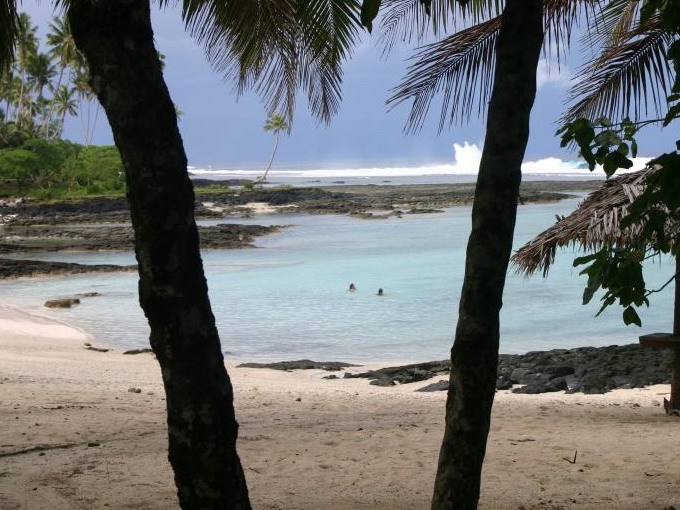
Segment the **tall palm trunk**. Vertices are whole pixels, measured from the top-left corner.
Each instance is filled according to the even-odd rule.
[[[135,233],[135,250],[139,268],[139,286],[140,302],[151,328],[151,345],[160,364],[166,394],[170,461],[174,470],[180,504],[183,509],[250,509],[244,474],[236,450],[237,431],[231,382],[225,369],[218,336],[208,297],[193,211],[194,195],[186,169],[187,162],[178,128],[175,110],[162,76],[161,65],[153,41],[148,0],[81,0],[70,3],[68,18],[77,47],[86,56],[91,72],[90,83],[105,110],[124,164],[132,221]]]
[[[51,138],[51,134],[49,128],[50,122],[52,118],[55,113],[56,107],[56,102],[54,96],[59,89],[61,85],[66,67],[63,62],[60,66],[60,70],[57,82],[53,89],[53,96],[47,114],[43,120],[42,129],[47,139]],[[61,130],[59,133],[55,133],[55,138],[61,134]]]
[[[279,140],[279,132],[277,131],[275,135],[274,143],[271,156],[267,167],[262,178],[262,182],[266,181],[267,176],[273,164],[274,159],[277,151]]]
[[[485,452],[497,376],[499,336],[499,317],[506,274],[512,245],[521,176],[521,166],[529,134],[529,120],[536,89],[536,69],[543,38],[542,0],[507,0],[496,50],[496,65],[493,90],[488,112],[486,134],[472,212],[472,228],[467,247],[465,275],[459,307],[459,315],[454,344],[451,353],[452,366],[446,408],[445,432],[441,448],[432,504],[434,510],[473,510],[477,508],[480,490],[481,471]]]

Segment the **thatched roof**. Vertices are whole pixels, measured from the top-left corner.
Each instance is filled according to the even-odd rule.
[[[607,180],[602,187],[591,193],[570,215],[558,219],[557,223],[540,234],[517,251],[511,259],[512,263],[519,271],[528,275],[540,269],[544,276],[548,274],[549,266],[554,260],[557,248],[565,246],[577,246],[587,251],[596,251],[605,245],[622,246],[629,244],[640,231],[642,226],[638,224],[624,230],[620,230],[620,221],[626,214],[627,208],[644,189],[644,179],[657,169],[649,168]]]

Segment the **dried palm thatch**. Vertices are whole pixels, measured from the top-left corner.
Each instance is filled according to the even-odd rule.
[[[620,222],[627,212],[628,206],[644,191],[644,181],[651,173],[657,171],[653,166],[649,168],[610,179],[599,189],[590,194],[570,215],[558,219],[557,223],[540,234],[517,251],[511,259],[512,264],[518,271],[528,276],[540,269],[545,277],[554,261],[557,248],[565,246],[577,246],[587,251],[594,251],[606,245],[613,246],[621,246],[630,245],[642,229],[642,225],[634,224],[625,229],[621,229]]]

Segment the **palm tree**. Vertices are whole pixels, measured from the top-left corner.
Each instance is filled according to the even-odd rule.
[[[570,0],[545,0],[544,7],[547,54],[552,46],[557,48],[558,61],[570,48],[574,23],[581,18],[586,20],[584,45],[601,51],[583,65],[574,80],[575,85],[568,97],[569,107],[562,117],[563,122],[582,116],[592,120],[603,115],[620,119],[630,116],[637,118],[651,110],[655,115],[663,110],[674,72],[665,56],[670,46],[680,36],[664,31],[659,14],[642,21],[640,15],[641,6],[646,3],[633,0],[609,0],[605,2]],[[426,120],[433,98],[442,97],[439,119],[440,131],[452,123],[467,120],[472,114],[481,114],[485,111],[492,85],[492,70],[495,56],[494,47],[501,27],[500,18],[491,5],[486,11],[482,8],[472,20],[476,23],[436,42],[425,45],[413,56],[409,71],[387,102],[391,107],[410,101],[411,110],[404,129],[416,133]],[[404,9],[405,0],[386,0],[383,21],[385,51],[390,49],[395,40],[403,39],[409,26],[423,26],[424,11]],[[427,31],[423,28],[417,32],[423,38]]]
[[[38,98],[43,98],[44,94],[44,89],[50,84],[52,79],[56,74],[56,70],[48,54],[42,53],[31,55],[31,57],[28,61],[27,69],[27,82],[32,92],[36,93]]]
[[[32,25],[30,18],[27,14],[23,13],[15,18],[14,28],[16,36],[16,52],[15,66],[19,76],[20,84],[17,98],[15,118],[20,128],[25,128],[32,125],[32,114],[30,113],[32,102],[29,95],[26,90],[27,70],[30,59],[37,53],[37,27]]]
[[[491,17],[426,47],[417,54],[407,76],[389,102],[395,104],[411,99],[412,107],[406,129],[418,130],[427,115],[432,100],[438,93],[443,95],[439,124],[440,130],[450,123],[469,116],[477,104],[477,112],[483,112],[490,93],[486,135],[473,207],[472,230],[468,243],[465,273],[454,344],[451,353],[452,366],[447,401],[444,439],[441,447],[432,505],[433,509],[476,509],[496,381],[499,338],[499,315],[512,242],[521,174],[520,166],[528,138],[528,121],[535,90],[536,66],[544,29],[547,41],[568,46],[572,25],[584,4],[567,0],[532,1],[508,0],[501,17]],[[613,0],[599,13],[597,28],[609,31],[603,56],[583,68],[584,85],[575,90],[575,96],[589,94],[567,116],[586,114],[591,115],[614,112],[621,103],[623,112],[647,100],[647,81],[657,90],[665,90],[670,67],[661,56],[673,40],[660,34],[654,19],[636,25],[634,13],[637,2]],[[391,9],[384,17],[387,45],[391,44],[408,19],[420,19],[420,12],[406,8],[403,0],[388,0],[385,6]],[[658,96],[651,92],[653,102],[658,105]],[[495,59],[495,72],[491,80],[491,70]]]
[[[65,73],[68,71],[68,81],[71,81],[71,76],[74,68],[78,66],[82,61],[77,49],[67,21],[64,15],[60,17],[54,17],[49,26],[50,30],[47,35],[47,42],[50,49],[50,56],[58,61],[59,75],[56,83],[53,88],[55,95],[61,88]],[[43,130],[47,133],[47,137],[50,138],[49,128],[47,129],[48,123],[51,122],[57,106],[57,102],[52,102],[49,112],[44,121]],[[58,136],[63,128],[63,123],[64,117],[60,115],[61,125],[59,131],[53,135]]]
[[[140,302],[150,326],[150,341],[160,365],[166,394],[170,462],[174,470],[180,505],[186,509],[249,509],[250,505],[244,473],[235,447],[238,429],[233,404],[233,389],[224,365],[220,342],[211,308],[198,243],[198,232],[194,217],[194,196],[174,106],[162,76],[160,59],[154,45],[149,0],[120,0],[112,3],[95,0],[63,1],[76,46],[88,62],[91,86],[108,117],[124,165],[138,265]],[[339,106],[340,65],[348,55],[359,29],[357,2],[344,0],[250,2],[246,1],[185,0],[182,15],[189,31],[205,46],[208,57],[218,71],[237,79],[239,91],[253,88],[262,93],[271,111],[279,107],[288,120],[292,119],[297,89],[302,88],[310,100],[311,111],[327,122]],[[17,34],[16,2],[0,2],[0,21],[6,22],[0,41],[7,45],[14,41],[5,34]],[[4,58],[10,54],[9,45],[0,49]]]
[[[268,173],[272,166],[278,146],[280,132],[289,129],[289,125],[284,116],[278,113],[270,113],[268,116],[263,128],[266,132],[273,132],[274,136],[274,144],[269,162],[263,176],[257,180],[263,184],[266,180]]]
[[[55,127],[54,134],[55,137],[59,137],[63,131],[66,115],[75,116],[78,112],[77,108],[78,104],[75,98],[76,89],[62,84],[54,93],[50,110],[57,116],[58,120]]]
[[[26,70],[27,72],[26,82],[29,95],[35,94],[35,101],[32,101],[28,112],[32,119],[39,113],[43,116],[43,121],[40,125],[44,124],[45,118],[48,118],[47,103],[44,96],[44,89],[51,85],[51,80],[56,74],[56,70],[49,56],[44,53],[36,53],[29,58]]]

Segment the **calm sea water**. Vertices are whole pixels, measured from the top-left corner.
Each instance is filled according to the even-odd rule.
[[[280,233],[258,240],[258,250],[207,250],[203,255],[215,314],[224,350],[239,360],[316,359],[358,361],[376,360],[419,361],[447,358],[452,345],[470,221],[470,207],[456,207],[444,213],[369,221],[334,215],[310,216],[268,216],[242,222],[291,225]],[[642,311],[643,328],[622,325],[619,308],[612,308],[596,319],[597,304],[581,306],[581,296],[585,280],[570,266],[575,254],[570,249],[559,254],[547,280],[537,276],[528,279],[513,273],[508,275],[501,321],[501,352],[512,353],[589,345],[596,346],[636,342],[639,334],[672,330],[672,290],[654,295],[651,308]],[[93,274],[89,275],[4,282],[0,286],[3,302],[22,306],[65,320],[87,331],[97,344],[123,348],[148,346],[148,329],[136,298],[137,274]],[[516,248],[555,222],[555,214],[568,214],[579,202],[574,199],[558,203],[521,206],[519,212],[515,241]],[[133,253],[91,254],[52,254],[41,257],[86,263],[134,263]],[[69,310],[48,310],[41,306],[45,300],[88,291],[99,291],[103,296],[83,299],[82,304]],[[650,267],[650,280],[661,283],[672,273],[672,263],[663,260]],[[351,281],[359,289],[354,294],[346,291]],[[386,289],[383,298],[374,295],[379,287]]]

